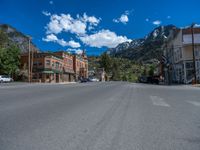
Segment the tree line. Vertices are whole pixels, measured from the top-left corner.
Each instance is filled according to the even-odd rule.
[[[106,74],[110,80],[117,81],[127,81],[134,82],[138,81],[138,77],[143,76],[152,76],[154,73],[155,69],[155,65],[153,64],[146,64],[132,60],[120,57],[113,57],[107,54],[108,53],[103,53],[103,54],[99,56],[95,56],[89,57],[89,69],[92,70],[97,71],[98,68],[104,68]]]
[[[20,50],[17,45],[14,44],[3,31],[0,30],[0,74],[4,74],[12,76],[12,77],[18,74],[19,73],[20,57]]]

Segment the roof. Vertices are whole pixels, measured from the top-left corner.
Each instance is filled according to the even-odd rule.
[[[190,26],[189,28],[185,29],[182,29],[182,33],[185,34],[192,34],[192,30]],[[200,33],[200,28],[193,28],[194,33]]]

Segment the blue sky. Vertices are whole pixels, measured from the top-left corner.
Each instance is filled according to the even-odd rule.
[[[39,49],[44,50],[50,50],[54,51],[59,50],[67,50],[67,51],[80,53],[82,49],[86,49],[89,55],[96,55],[100,54],[108,48],[114,47],[119,43],[132,40],[131,39],[144,37],[156,27],[160,25],[164,25],[173,24],[179,27],[183,27],[189,25],[193,22],[200,24],[200,12],[199,7],[200,3],[199,0],[184,0],[180,1],[176,0],[142,0],[138,1],[130,0],[111,0],[113,1],[105,0],[0,0],[0,24],[6,23],[14,27],[23,33],[33,37],[33,43],[36,44]]]

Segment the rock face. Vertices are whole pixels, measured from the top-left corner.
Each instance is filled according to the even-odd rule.
[[[107,50],[107,53],[111,55],[111,56],[127,58],[132,60],[139,61],[148,61],[154,59],[159,59],[161,56],[163,51],[162,48],[164,41],[169,35],[172,30],[176,28],[174,25],[170,25],[166,26],[161,26],[156,28],[149,34],[144,38],[140,39],[135,39],[130,42],[127,42],[119,44],[117,47],[113,48]]]
[[[1,26],[0,24],[0,30],[2,31],[8,36],[9,40],[15,44],[20,48],[22,54],[23,53],[27,53],[29,48],[29,41],[27,36],[26,36],[22,33],[18,31],[14,28],[6,24],[2,24]],[[39,52],[40,51],[31,41],[30,46],[31,50]]]

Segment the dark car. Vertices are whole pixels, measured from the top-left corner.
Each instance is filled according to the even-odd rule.
[[[158,76],[151,76],[147,77],[147,83],[155,84],[159,84],[160,80],[160,77]]]
[[[147,77],[146,76],[142,76],[140,77],[139,78],[139,82],[142,83],[147,83]]]
[[[89,81],[87,78],[84,78],[80,79],[81,84],[82,83],[85,83]]]

